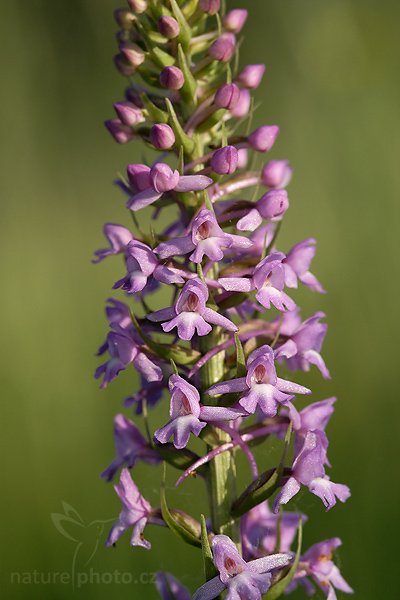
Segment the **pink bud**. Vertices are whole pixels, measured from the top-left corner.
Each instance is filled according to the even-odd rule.
[[[162,69],[160,76],[160,82],[163,87],[172,90],[178,90],[182,88],[185,81],[183,73],[178,67],[173,66],[169,66]]]
[[[128,142],[133,139],[134,135],[131,128],[122,123],[119,119],[114,119],[105,121],[105,125],[117,143],[124,144]]]
[[[262,217],[266,219],[274,219],[281,218],[287,210],[289,206],[289,202],[287,192],[284,190],[271,190],[262,197],[257,203],[257,208]]]
[[[266,164],[262,170],[261,179],[262,183],[266,186],[273,188],[282,188],[286,187],[289,183],[291,179],[292,175],[292,170],[287,160],[273,160]]]
[[[121,8],[114,11],[114,17],[118,25],[123,29],[127,30],[131,29],[134,22],[136,18],[128,9]]]
[[[248,11],[244,9],[233,9],[226,14],[223,20],[223,24],[226,29],[235,33],[240,32],[244,25],[247,19],[248,15]]]
[[[231,174],[236,171],[238,163],[238,152],[236,147],[228,145],[215,151],[211,159],[211,167],[213,171],[217,173],[222,175]]]
[[[152,144],[156,149],[163,150],[170,149],[175,143],[175,137],[174,133],[172,129],[169,125],[165,124],[156,124],[151,128],[150,133],[150,140]]]
[[[248,115],[250,109],[251,103],[251,97],[250,92],[246,89],[240,89],[240,96],[237,104],[231,111],[232,116],[236,118],[242,118]]]
[[[240,90],[237,85],[232,83],[233,84],[225,84],[220,87],[217,91],[215,95],[214,102],[217,107],[226,109],[231,110],[236,106],[239,100],[240,96]]]
[[[241,84],[246,88],[252,89],[256,89],[260,84],[262,79],[265,72],[265,65],[261,64],[256,64],[252,65],[247,65],[242,71],[239,75],[238,79]]]
[[[113,105],[118,117],[125,125],[130,126],[134,126],[139,123],[144,121],[143,113],[139,108],[132,104],[128,102],[120,102]]]
[[[220,9],[220,0],[200,0],[200,6],[201,10],[202,10],[209,15],[215,15]]]
[[[162,16],[158,21],[158,28],[161,34],[165,37],[169,39],[174,39],[179,35],[180,31],[180,27],[176,19],[170,16]]]
[[[213,43],[209,50],[210,56],[216,60],[223,62],[228,62],[232,57],[235,51],[236,44],[236,40],[235,36],[231,33],[224,33]]]
[[[146,0],[128,0],[128,3],[130,7],[135,13],[140,14],[146,11],[148,7],[148,4]]]
[[[248,152],[247,148],[240,148],[238,151],[238,168],[241,169],[246,167],[248,163]]]
[[[272,148],[279,133],[279,127],[275,125],[269,126],[262,126],[256,129],[248,138],[248,142],[251,148],[259,152],[268,152]]]
[[[141,164],[130,164],[127,168],[127,173],[130,184],[134,189],[138,191],[142,191],[148,188],[152,185],[150,174],[151,169],[147,165]]]
[[[135,44],[127,44],[120,48],[121,53],[128,64],[135,68],[139,66],[144,62],[145,58],[145,54],[140,47]]]

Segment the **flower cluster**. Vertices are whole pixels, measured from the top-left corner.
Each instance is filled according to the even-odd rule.
[[[300,241],[285,253],[279,242],[279,230],[290,203],[287,189],[293,173],[287,160],[269,157],[278,140],[279,128],[275,123],[252,127],[254,108],[252,96],[264,77],[265,65],[256,63],[238,69],[238,37],[248,18],[247,9],[226,10],[220,0],[128,0],[128,5],[116,11],[118,51],[114,59],[117,69],[128,81],[124,99],[114,104],[115,116],[105,125],[119,145],[140,139],[147,149],[147,164],[133,163],[116,182],[125,197],[129,226],[108,222],[103,228],[108,247],[95,252],[95,263],[120,254],[124,265],[112,287],[125,293],[125,301],[109,298],[106,309],[109,331],[97,354],[108,357],[95,371],[103,389],[131,364],[140,376],[140,385],[124,403],[125,408],[134,407],[134,417],[118,414],[114,422],[116,457],[101,475],[109,482],[121,471],[115,489],[123,508],[110,532],[106,545],[113,545],[129,530],[132,546],[152,547],[144,533],[146,525],[168,526],[186,542],[203,549],[207,580],[194,594],[195,600],[211,600],[226,592],[226,600],[258,600],[270,591],[275,598],[301,584],[312,594],[315,583],[330,600],[335,600],[335,589],[351,592],[331,557],[341,543],[338,537],[315,545],[301,553],[302,526],[307,519],[293,499],[303,487],[321,500],[327,511],[350,496],[349,487],[330,481],[326,427],[334,409],[335,398],[311,402],[300,410],[298,397],[308,398],[313,391],[298,381],[298,373],[316,367],[325,379],[331,378],[321,352],[327,329],[322,311],[302,320],[295,292],[299,285],[319,294],[325,291],[311,270],[317,242],[311,238]],[[159,506],[153,508],[132,480],[132,470],[140,460],[155,470],[161,465],[181,470],[177,485],[196,472],[206,484],[209,502],[207,522],[168,505],[163,484]],[[188,600],[191,593],[170,574],[158,573],[156,585],[162,599]],[[279,461],[271,457],[266,471],[260,472],[252,446],[273,436],[282,447]],[[249,464],[250,479],[245,490],[236,490],[235,453],[243,452]],[[151,426],[153,407],[158,407],[163,423],[157,430]],[[200,455],[191,448],[194,436],[204,445]],[[283,368],[293,373],[285,378]]]

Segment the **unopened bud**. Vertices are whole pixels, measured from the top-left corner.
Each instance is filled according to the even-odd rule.
[[[236,46],[236,40],[235,36],[231,33],[224,33],[212,44],[209,51],[210,56],[216,60],[223,62],[227,62],[231,59],[234,54]]]
[[[128,0],[128,3],[130,7],[135,13],[140,14],[146,11],[148,7],[148,4],[146,0]]]
[[[235,107],[231,111],[232,116],[236,118],[242,118],[248,115],[249,110],[251,105],[251,97],[250,92],[246,89],[241,89],[239,99]]]
[[[180,178],[178,170],[173,171],[167,164],[163,163],[156,163],[151,169],[150,175],[152,184],[154,188],[157,192],[162,193],[170,191],[176,187],[178,183]]]
[[[275,125],[269,126],[262,126],[256,129],[248,138],[248,142],[251,148],[259,152],[268,152],[272,148],[279,133],[279,127]]]
[[[289,199],[286,190],[271,190],[262,197],[257,203],[257,209],[264,219],[277,219],[283,217],[289,206]]]
[[[260,84],[262,80],[263,76],[265,72],[265,65],[261,64],[254,64],[252,65],[247,65],[242,71],[239,75],[238,79],[241,84],[246,88],[251,89],[256,89]]]
[[[158,27],[159,31],[162,35],[168,39],[174,39],[179,35],[180,31],[180,27],[176,19],[170,16],[162,16],[158,21]]]
[[[133,139],[134,135],[131,128],[122,123],[119,119],[114,119],[105,121],[105,125],[113,137],[116,142],[120,144],[124,144],[128,142]]]
[[[226,146],[215,151],[211,159],[211,167],[214,172],[222,175],[231,174],[236,171],[238,163],[238,152],[235,146]]]
[[[172,129],[169,125],[165,124],[156,124],[151,128],[150,135],[150,140],[153,146],[157,149],[162,150],[166,150],[171,148],[175,143],[175,137],[174,133]]]
[[[201,9],[202,10],[209,15],[214,15],[218,13],[220,9],[220,0],[200,0],[199,4]]]
[[[119,8],[114,11],[114,17],[118,25],[123,29],[127,30],[131,29],[133,24],[136,19],[135,15],[127,9]]]
[[[164,88],[172,90],[178,90],[182,88],[184,84],[185,80],[183,73],[178,67],[170,66],[163,69],[160,74],[160,83]]]
[[[214,103],[218,108],[222,108],[226,109],[231,110],[236,107],[240,97],[240,89],[236,84],[232,83],[233,84],[225,84],[220,87],[215,94]]]
[[[147,165],[141,164],[130,164],[127,168],[127,173],[130,185],[137,191],[142,191],[150,187],[151,187],[151,180],[150,173],[151,169]]]
[[[223,22],[224,27],[231,32],[236,33],[240,32],[244,25],[247,19],[248,15],[248,11],[244,9],[233,9],[227,13],[224,17]]]
[[[238,169],[242,169],[246,167],[248,163],[248,152],[247,148],[240,148],[238,151]]]
[[[291,179],[292,175],[292,169],[289,164],[288,160],[273,160],[266,164],[262,170],[261,179],[262,183],[266,186],[273,188],[285,188],[289,183]]]
[[[120,48],[121,53],[128,64],[132,65],[134,67],[138,67],[144,62],[145,58],[145,54],[141,48],[135,44],[128,44]]]
[[[141,110],[132,104],[128,102],[114,103],[114,108],[118,116],[122,123],[128,126],[134,126],[141,122],[145,121]]]

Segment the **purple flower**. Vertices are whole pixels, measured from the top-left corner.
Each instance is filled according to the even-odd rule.
[[[178,67],[170,66],[163,69],[160,74],[160,82],[163,87],[170,90],[178,90],[182,88],[185,81],[183,73]]]
[[[280,404],[285,404],[293,398],[293,394],[307,394],[311,393],[309,389],[292,382],[277,377],[274,361],[274,352],[270,346],[264,345],[252,352],[247,361],[247,372],[246,377],[238,378],[215,384],[207,392],[212,396],[229,393],[238,393],[247,392],[240,398],[239,403],[249,414],[253,414],[258,406],[264,415],[268,417],[274,417],[277,413],[278,408]]]
[[[183,340],[191,340],[195,333],[200,336],[207,335],[212,329],[211,324],[216,325],[233,332],[237,331],[237,326],[228,319],[206,306],[209,294],[207,286],[200,279],[196,278],[186,282],[178,297],[176,302],[173,307],[166,308],[152,313],[146,316],[150,321],[157,322],[163,322],[162,329],[166,332],[171,332],[176,326],[179,338]]]
[[[298,583],[302,584],[309,595],[313,595],[315,592],[314,586],[305,577],[311,577],[329,600],[336,600],[335,588],[345,593],[353,593],[352,589],[342,576],[338,568],[333,562],[332,557],[333,553],[342,543],[339,538],[332,538],[316,544],[309,548],[305,554],[301,556],[298,570],[292,583],[288,591],[294,590]]]
[[[215,565],[219,571],[219,575],[209,581],[197,590],[193,596],[193,600],[211,600],[217,597],[227,588],[227,594],[224,600],[262,600],[262,595],[267,592],[271,584],[271,570],[283,568],[288,565],[292,559],[290,554],[276,554],[246,562],[240,555],[235,545],[227,535],[215,535],[212,541],[212,547]]]
[[[168,15],[164,15],[159,18],[158,23],[158,28],[161,34],[168,39],[174,39],[179,35],[180,31],[180,27],[176,19]]]
[[[292,177],[293,172],[287,160],[272,160],[265,165],[262,171],[261,176],[261,180],[264,185],[273,188],[281,189],[286,187],[289,183]]]
[[[233,146],[228,145],[219,149],[215,151],[211,159],[211,167],[214,172],[218,174],[225,175],[234,173],[236,171],[238,163],[238,150]]]
[[[266,219],[274,221],[281,219],[289,207],[289,202],[287,192],[284,190],[278,189],[280,190],[272,190],[263,195],[261,199],[257,201],[254,208],[250,209],[248,213],[238,221],[237,228],[242,231],[253,231],[261,225],[263,219]]]
[[[260,84],[264,75],[265,71],[265,64],[252,64],[246,66],[241,72],[238,77],[238,81],[246,88],[251,89],[256,89]]]
[[[324,438],[319,431],[308,431],[305,437],[303,446],[299,453],[296,457],[292,469],[292,474],[276,497],[273,507],[273,511],[277,512],[282,504],[285,504],[299,492],[302,485],[308,487],[309,491],[321,498],[328,512],[336,503],[336,497],[343,503],[350,497],[350,490],[346,485],[333,483],[326,474],[324,466],[326,459],[326,447]]]
[[[114,420],[114,434],[117,457],[103,472],[101,476],[109,482],[124,462],[128,468],[132,468],[138,460],[142,460],[147,463],[154,464],[160,462],[160,458],[156,451],[151,448],[147,440],[133,422],[121,414],[117,414]]]
[[[124,252],[128,243],[132,240],[132,234],[128,229],[120,225],[111,223],[106,223],[104,226],[103,231],[106,238],[110,245],[110,248],[102,249],[95,251],[96,259],[93,260],[94,263],[97,263],[109,256],[118,254]]]
[[[169,378],[169,388],[171,396],[170,405],[170,414],[171,420],[163,427],[157,430],[154,435],[156,439],[163,444],[167,443],[170,438],[174,436],[174,445],[178,450],[187,446],[191,432],[197,437],[206,425],[206,421],[219,421],[236,419],[244,414],[243,411],[231,408],[200,406],[200,395],[197,389],[178,375],[174,374]]]
[[[174,133],[172,129],[168,124],[162,123],[162,124],[154,124],[150,131],[150,141],[153,146],[157,149],[161,150],[165,150],[169,149],[173,147],[175,143],[175,137]]]
[[[155,252],[163,259],[178,255],[182,255],[192,252],[190,256],[190,260],[196,263],[201,263],[205,255],[212,261],[221,261],[224,255],[224,250],[231,248],[249,248],[253,243],[245,237],[228,234],[224,232],[220,227],[213,212],[207,209],[201,209],[193,220],[191,227],[191,234],[181,238],[176,238],[160,244],[155,248]]]
[[[177,170],[173,171],[166,163],[158,163],[152,167],[150,172],[151,186],[139,192],[129,199],[127,206],[130,210],[137,211],[157,201],[164,193],[173,191],[178,192],[188,192],[201,191],[210,186],[213,182],[212,178],[202,175],[180,176]]]
[[[131,240],[127,246],[126,251],[127,255],[126,259],[126,263],[128,274],[123,278],[117,281],[113,287],[114,289],[121,288],[125,290],[130,294],[142,291],[146,286],[149,277],[153,277],[156,281],[168,284],[180,284],[184,283],[184,279],[169,268],[164,265],[159,263],[153,251],[145,244],[136,240]]]
[[[284,262],[285,268],[285,277],[286,285],[291,288],[296,288],[299,280],[308,287],[317,292],[324,293],[325,291],[317,279],[309,270],[311,262],[315,255],[316,251],[316,240],[309,238],[295,245],[288,253]]]
[[[141,376],[140,379],[140,388],[134,395],[127,397],[124,401],[124,406],[128,408],[136,404],[136,414],[141,415],[143,412],[143,402],[145,401],[150,408],[154,407],[162,398],[165,387],[164,380],[153,382],[149,382]]]
[[[174,577],[171,574],[163,572],[158,572],[156,575],[156,587],[159,594],[160,594],[161,600],[191,600],[191,595],[187,589]]]
[[[294,301],[283,291],[285,284],[285,271],[283,263],[285,255],[279,252],[274,252],[269,255],[257,265],[251,278],[238,277],[226,278],[220,278],[217,282],[227,291],[249,292],[257,289],[256,298],[261,305],[268,309],[273,305],[280,311],[293,311],[296,307]]]
[[[323,312],[318,312],[308,319],[301,323],[296,310],[290,314],[290,321],[292,328],[289,334],[289,339],[281,346],[277,350],[276,354],[279,359],[285,358],[288,368],[293,371],[298,370],[309,371],[311,365],[317,366],[324,378],[329,380],[330,374],[320,353],[327,330],[327,325],[319,321],[326,316]]]
[[[146,165],[142,164],[130,164],[127,168],[127,173],[130,185],[135,192],[143,191],[151,186],[151,168]]]
[[[275,125],[269,126],[262,126],[256,129],[248,138],[248,142],[251,148],[256,151],[265,153],[271,150],[279,133],[279,127]]]
[[[244,9],[234,9],[228,12],[227,12],[223,19],[223,24],[226,29],[235,33],[239,33],[243,27],[247,19],[248,15],[248,11]]]
[[[242,545],[244,558],[247,560],[264,556],[273,553],[276,547],[278,532],[278,528],[280,528],[280,546],[278,550],[285,553],[290,551],[293,542],[300,522],[301,517],[304,521],[305,516],[294,512],[284,512],[280,515],[274,514],[270,509],[267,502],[265,501],[255,507],[242,517],[241,526]]]
[[[117,541],[127,529],[133,528],[130,545],[135,546],[141,546],[147,549],[151,548],[151,543],[144,539],[143,531],[151,516],[152,510],[150,505],[140,493],[137,487],[134,483],[128,469],[124,468],[121,472],[119,483],[114,488],[122,503],[122,509],[117,522],[113,525],[106,542],[106,546],[114,545]]]

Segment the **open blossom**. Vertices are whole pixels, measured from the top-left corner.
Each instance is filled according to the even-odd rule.
[[[136,293],[142,291],[148,283],[149,276],[158,282],[169,284],[177,284],[184,283],[184,279],[173,270],[160,263],[151,248],[145,244],[137,240],[131,240],[126,247],[126,265],[128,273],[125,277],[117,281],[113,287],[114,289],[121,288],[130,293]]]
[[[117,224],[107,223],[103,227],[104,234],[110,246],[109,248],[97,250],[95,253],[96,257],[93,262],[97,263],[109,256],[125,252],[126,247],[132,239],[132,234],[127,228]]]
[[[195,592],[192,600],[211,600],[217,597],[226,589],[227,591],[226,600],[237,600],[245,598],[249,600],[260,600],[270,587],[272,578],[271,571],[289,565],[292,559],[291,555],[285,553],[275,554],[247,562],[241,557],[236,546],[227,535],[215,535],[212,541],[212,548],[214,559],[214,563],[220,575],[210,580]]]
[[[291,288],[296,288],[299,281],[314,291],[322,293],[325,291],[317,279],[309,270],[313,258],[314,258],[316,251],[316,240],[309,238],[295,245],[289,252],[284,260],[285,274],[285,281],[287,286]]]
[[[274,512],[278,511],[280,506],[287,503],[291,499],[300,491],[301,485],[308,487],[309,491],[321,498],[327,510],[330,510],[336,503],[336,497],[343,503],[350,497],[350,490],[346,485],[333,483],[326,474],[324,465],[326,461],[326,448],[323,441],[324,440],[319,431],[309,431],[305,437],[303,446],[293,463],[291,475],[278,494],[275,500],[273,507]]]
[[[206,306],[209,294],[207,285],[197,278],[195,278],[186,283],[180,293],[174,306],[169,308],[162,309],[147,315],[148,319],[155,322],[162,322],[162,329],[166,332],[171,332],[176,326],[179,338],[185,340],[191,340],[195,333],[200,336],[207,335],[212,329],[211,324],[220,326],[230,331],[237,331],[237,326],[227,318]]]
[[[294,394],[307,394],[311,393],[309,389],[289,381],[277,377],[274,361],[274,352],[270,346],[264,345],[251,353],[247,362],[247,372],[246,377],[238,378],[213,385],[207,392],[212,396],[229,393],[237,393],[246,392],[240,398],[239,403],[249,414],[253,414],[258,407],[266,417],[272,417],[276,415],[280,404],[286,404],[292,399]]]
[[[235,419],[244,414],[244,412],[236,409],[219,407],[204,406],[200,406],[200,395],[197,389],[178,375],[173,374],[169,380],[169,388],[171,396],[170,407],[170,412],[171,420],[163,427],[155,432],[155,438],[161,443],[167,443],[170,438],[174,435],[174,445],[178,450],[183,448],[188,444],[190,433],[193,433],[197,437],[206,425],[206,421],[219,421]]]
[[[141,546],[147,549],[151,549],[151,544],[144,537],[143,531],[152,514],[152,510],[151,506],[148,502],[141,494],[132,479],[128,469],[124,468],[121,472],[120,481],[114,488],[122,503],[122,510],[117,521],[113,526],[106,541],[107,546],[114,545],[126,530],[132,529],[132,533],[130,545],[135,546]]]
[[[330,375],[329,371],[320,353],[321,349],[327,330],[327,325],[319,321],[326,316],[320,311],[302,323],[297,310],[287,314],[288,316],[284,323],[284,328],[281,328],[281,332],[286,334],[289,338],[286,342],[277,348],[276,355],[279,360],[284,359],[289,369],[293,371],[298,370],[309,371],[312,364],[318,368],[325,379],[329,379]]]
[[[344,579],[339,570],[332,560],[334,551],[342,544],[340,538],[332,538],[316,544],[312,546],[301,556],[297,572],[288,590],[291,591],[299,584],[303,585],[309,595],[315,594],[315,589],[309,580],[313,580],[329,600],[336,600],[335,588],[345,593],[353,593],[352,589]]]
[[[150,177],[151,185],[143,190],[140,191],[130,198],[126,207],[133,211],[137,211],[152,204],[161,198],[164,193],[175,191],[176,192],[190,192],[201,191],[207,188],[213,183],[212,179],[204,175],[193,175],[181,176],[177,170],[172,170],[166,163],[157,163],[150,169]]]
[[[273,553],[276,547],[279,528],[279,533],[280,545],[278,550],[285,553],[290,551],[299,526],[300,520],[305,520],[305,516],[295,512],[284,512],[280,515],[274,514],[269,508],[267,500],[254,507],[242,518],[241,525],[241,536],[244,558],[248,560],[268,555]]]
[[[333,405],[336,400],[335,396],[322,401],[316,402],[307,406],[299,412],[295,409],[294,404],[288,407],[289,416],[293,424],[293,428],[295,436],[294,441],[294,451],[296,456],[299,453],[304,443],[305,437],[309,431],[318,431],[322,447],[327,451],[328,445],[328,439],[325,433],[326,427],[334,411]],[[324,464],[329,464],[326,454]]]
[[[224,251],[230,248],[243,249],[250,247],[253,243],[247,238],[226,233],[222,230],[218,223],[214,213],[207,209],[201,209],[193,220],[191,227],[191,233],[181,238],[172,239],[166,242],[161,243],[155,248],[155,252],[163,259],[178,255],[183,255],[192,252],[190,256],[190,260],[196,263],[201,263],[205,255],[211,260],[220,261],[224,256]]]
[[[218,282],[226,291],[245,292],[250,292],[256,289],[256,298],[261,305],[268,309],[273,305],[279,310],[283,311],[287,310],[292,311],[297,307],[294,301],[284,292],[285,282],[285,278],[283,261],[286,256],[280,252],[273,252],[260,262],[256,267],[251,277],[239,277],[219,278]]]
[[[108,481],[112,479],[122,464],[126,464],[128,468],[132,468],[139,459],[147,463],[154,464],[160,462],[160,458],[156,451],[150,447],[149,443],[133,422],[121,414],[117,414],[114,420],[114,435],[117,457],[104,471],[101,476]]]

